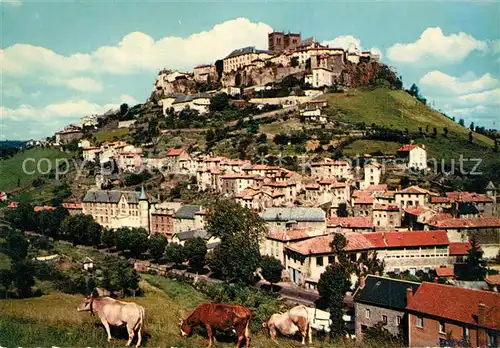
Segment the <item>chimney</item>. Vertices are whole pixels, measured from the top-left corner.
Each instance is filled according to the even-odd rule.
[[[359,284],[360,289],[363,289],[365,286],[365,278],[366,277],[362,276],[360,278],[360,286]]]
[[[406,294],[407,306],[410,305],[413,295],[413,293],[412,288],[407,288],[406,290]]]
[[[479,303],[478,306],[478,325],[483,325],[485,321],[485,307],[486,307],[484,303]]]

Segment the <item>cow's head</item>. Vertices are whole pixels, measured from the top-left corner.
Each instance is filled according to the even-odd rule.
[[[90,296],[86,296],[84,299],[77,308],[77,310],[78,312],[83,311],[89,311],[91,310],[92,302],[93,299],[91,295]]]
[[[189,325],[185,319],[180,319],[180,333],[181,337],[185,337],[189,336],[192,330],[192,326]]]

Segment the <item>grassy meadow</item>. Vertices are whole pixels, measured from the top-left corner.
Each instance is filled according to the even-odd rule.
[[[112,141],[119,140],[126,136],[128,133],[128,129],[126,128],[117,128],[119,129],[109,130],[104,130],[100,131],[95,135],[96,139],[97,142]]]
[[[48,170],[49,162],[44,160],[39,162],[42,159],[48,159],[50,163],[50,168],[55,168],[55,163],[56,159],[70,158],[73,154],[65,152],[62,152],[56,149],[50,148],[33,148],[18,153],[10,158],[4,160],[0,160],[0,191],[7,191],[16,188],[18,183],[18,179],[20,179],[20,186],[30,185],[32,181],[42,175],[37,169],[37,163],[40,163],[39,167],[44,172]],[[31,158],[35,159],[27,162],[25,166],[26,172],[23,172],[23,163],[25,160]],[[26,174],[34,171],[36,172],[33,174]]]
[[[0,300],[0,346],[5,347],[29,346],[46,347],[56,346],[69,347],[122,347],[126,343],[127,337],[125,329],[117,328],[112,330],[113,339],[108,345],[105,331],[98,318],[84,312],[77,313],[76,308],[83,296],[53,292],[40,297],[20,300],[14,299]],[[203,347],[207,345],[205,328],[196,328],[188,339],[179,337],[178,321],[182,312],[187,314],[200,303],[208,300],[205,296],[187,284],[156,276],[144,275],[140,285],[144,292],[144,296],[124,299],[127,301],[133,301],[144,306],[146,313],[146,338],[143,345],[153,347]],[[269,347],[276,346],[267,336],[264,331],[252,332],[251,347]],[[232,334],[217,333],[215,347],[233,347],[236,342]],[[279,345],[283,347],[301,347],[300,341],[280,336]],[[330,343],[314,339],[314,347],[330,347]]]

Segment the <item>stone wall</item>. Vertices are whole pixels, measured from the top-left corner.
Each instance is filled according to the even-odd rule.
[[[398,315],[401,319],[401,323],[404,324],[404,311],[400,311],[388,309],[371,305],[355,302],[355,325],[356,339],[362,342],[362,325],[369,327],[373,327],[379,322],[383,321],[383,315],[387,315],[387,324],[384,328],[388,330],[391,334],[395,336],[399,334]],[[366,312],[367,308],[370,312],[370,318],[366,318]]]

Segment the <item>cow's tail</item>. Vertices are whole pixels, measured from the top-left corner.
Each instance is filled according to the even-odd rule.
[[[141,306],[140,305],[139,315],[139,319],[135,329],[137,330],[137,329],[141,330],[141,334],[144,335],[145,331],[145,319],[146,319],[145,315],[145,311],[143,307]]]

